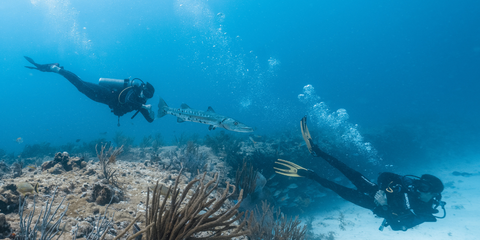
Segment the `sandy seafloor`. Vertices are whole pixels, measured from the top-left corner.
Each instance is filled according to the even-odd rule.
[[[431,172],[441,178],[445,185],[442,201],[446,201],[447,216],[443,219],[438,219],[436,223],[424,223],[412,229],[405,231],[394,231],[387,227],[382,231],[378,230],[383,220],[380,218],[375,218],[371,211],[367,210],[345,201],[339,198],[336,206],[325,209],[318,212],[319,217],[314,220],[312,224],[316,234],[323,234],[333,231],[335,239],[347,240],[348,239],[391,240],[420,239],[431,239],[440,240],[444,239],[467,240],[480,240],[480,155],[470,157],[445,160],[432,168]],[[451,173],[455,171],[474,174],[468,177],[462,176],[456,176]],[[342,231],[339,217],[341,211],[344,216],[344,222]],[[442,216],[443,212],[439,206],[440,213],[436,215]],[[423,173],[419,172],[414,174],[420,175]],[[425,169],[424,165],[420,169]]]

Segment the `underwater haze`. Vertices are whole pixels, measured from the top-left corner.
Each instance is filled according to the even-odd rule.
[[[352,146],[373,161],[388,161],[386,157],[428,143],[430,149],[448,152],[475,152],[479,145],[480,99],[480,3],[476,1],[317,1],[188,0],[144,1],[36,0],[3,1],[0,5],[0,42],[2,83],[0,98],[2,104],[0,146],[6,153],[20,154],[25,146],[47,142],[54,145],[105,138],[109,140],[119,131],[140,141],[146,135],[161,133],[168,141],[183,134],[212,134],[207,125],[188,122],[178,124],[174,116],[166,116],[149,123],[140,115],[131,120],[132,112],[120,118],[120,126],[108,106],[90,100],[60,75],[24,68],[31,65],[22,57],[27,55],[39,63],[57,63],[89,82],[98,83],[99,78],[140,78],[151,83],[156,89],[154,97],[148,101],[155,109],[161,96],[170,107],[179,107],[183,102],[193,108],[205,111],[210,105],[217,113],[234,118],[255,129],[256,136],[268,136],[284,131],[299,133],[299,120],[307,114],[311,128],[338,137],[338,145]],[[368,139],[386,129],[408,129],[415,132],[409,135],[402,131],[390,131],[390,135]],[[247,138],[249,133],[230,133]],[[406,140],[413,145],[402,145]]]

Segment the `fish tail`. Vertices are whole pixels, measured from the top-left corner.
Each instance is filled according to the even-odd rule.
[[[160,99],[158,105],[158,109],[157,118],[160,118],[166,115],[167,114],[166,112],[166,108],[167,110],[168,106],[165,101],[161,98]]]
[[[34,189],[35,192],[38,193],[39,193],[38,189],[39,185],[40,184],[36,183]]]

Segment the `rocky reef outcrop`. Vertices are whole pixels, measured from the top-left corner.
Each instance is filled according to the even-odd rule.
[[[4,214],[12,213],[13,212],[18,210],[19,193],[15,190],[17,189],[16,185],[12,184],[7,184],[0,188],[0,212]]]
[[[108,184],[106,180],[105,179],[95,183],[94,184],[88,195],[88,197],[87,201],[90,202],[94,202],[97,204],[102,206],[110,203],[110,200],[112,203],[116,203],[121,201],[124,200],[124,193],[119,189]]]
[[[1,213],[0,214],[0,239],[7,238],[11,235],[12,231],[12,230],[9,223],[7,222],[5,214]]]
[[[41,167],[42,167],[42,171],[47,171],[52,174],[60,174],[67,171],[70,171],[76,168],[81,169],[86,167],[87,163],[85,162],[83,157],[70,157],[68,153],[67,152],[63,152],[63,153],[58,152],[57,154],[56,152],[54,159],[51,161],[44,162]]]

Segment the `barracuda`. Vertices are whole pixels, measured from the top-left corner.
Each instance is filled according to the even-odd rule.
[[[217,114],[211,107],[208,107],[207,111],[202,111],[190,108],[187,104],[182,104],[180,108],[170,108],[161,97],[158,106],[158,110],[157,119],[169,114],[177,117],[177,122],[180,123],[187,121],[191,122],[195,122],[209,125],[209,130],[212,130],[216,128],[223,128],[227,130],[238,132],[253,132],[252,128],[232,118]]]

